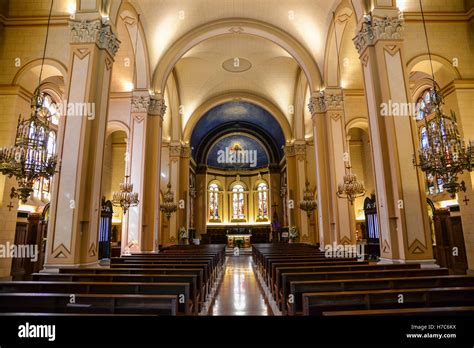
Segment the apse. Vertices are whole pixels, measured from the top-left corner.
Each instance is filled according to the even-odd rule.
[[[279,163],[283,156],[283,148],[285,141],[283,132],[278,122],[269,112],[257,105],[247,102],[236,101],[218,105],[205,113],[195,126],[191,138],[192,155],[196,162],[214,167],[230,169],[229,163],[218,163],[218,151],[234,145],[243,146],[242,150],[247,150],[257,151],[258,157],[256,167],[265,167],[273,163]],[[242,164],[241,168],[255,169],[251,163]],[[236,165],[231,168],[237,169]]]

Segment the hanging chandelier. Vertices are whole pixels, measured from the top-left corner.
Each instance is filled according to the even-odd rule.
[[[173,212],[174,213],[177,209],[177,205],[174,201],[174,194],[171,190],[171,185],[169,182],[167,186],[168,190],[164,195],[164,199],[160,206],[160,210],[165,213],[166,216],[168,220],[169,220]]]
[[[343,183],[338,185],[338,189],[336,193],[337,197],[340,198],[347,199],[352,206],[356,198],[364,196],[366,192],[366,190],[363,183],[359,182],[356,175],[352,173],[352,168],[350,162],[350,146],[346,132],[345,109],[342,109],[342,125],[343,125],[346,149],[348,156],[349,157],[347,161],[348,163],[345,167],[345,174],[343,178]],[[339,47],[336,33],[336,29],[334,27],[334,32],[337,55],[338,65],[338,71],[341,72],[339,52]],[[335,11],[333,14],[333,20],[335,24],[336,22]]]
[[[113,192],[113,198],[112,202],[114,206],[121,207],[124,215],[125,215],[130,208],[138,206],[139,202],[138,193],[133,192],[133,184],[129,180],[128,174],[125,178],[124,182],[120,184],[120,192]]]
[[[338,190],[336,193],[339,198],[343,198],[347,199],[352,206],[356,198],[364,196],[366,192],[364,185],[357,180],[357,176],[352,173],[351,167],[350,165],[346,167],[347,172],[343,179],[343,184],[338,184]]]
[[[120,192],[113,192],[113,198],[112,202],[114,206],[121,207],[125,216],[127,212],[131,207],[137,207],[139,203],[139,197],[138,193],[133,192],[133,185],[130,181],[129,168],[129,143],[127,140],[127,146],[125,160],[125,173],[126,173],[124,181],[120,185]],[[132,80],[135,81],[136,75],[135,76],[136,66],[136,56],[138,41],[138,37],[140,21],[140,15],[138,15],[137,24],[137,29],[135,47],[134,56],[133,75]],[[131,113],[132,108],[131,106],[129,117],[129,124],[131,124]],[[131,104],[133,104],[133,90],[132,88]]]
[[[314,198],[314,194],[312,190],[310,190],[309,185],[310,185],[308,181],[306,181],[305,185],[306,187],[304,192],[303,193],[303,198],[300,202],[300,209],[306,212],[308,217],[309,218],[314,210],[317,208],[317,202]]]
[[[427,146],[419,150],[419,164],[414,158],[414,164],[418,167],[425,173],[443,181],[443,187],[450,193],[452,198],[455,198],[457,192],[466,191],[466,187],[464,181],[458,183],[458,176],[465,171],[471,172],[474,166],[474,158],[472,149],[472,145],[466,146],[464,141],[461,136],[459,131],[455,113],[451,110],[450,115],[446,115],[443,111],[443,98],[439,92],[436,84],[432,60],[422,2],[422,0],[420,0],[420,6],[431,68],[433,87],[430,93],[430,105],[423,111],[430,115],[424,118],[427,135]]]
[[[52,116],[49,110],[44,104],[45,99],[44,94],[40,92],[41,81],[47,44],[53,3],[52,0],[48,21],[47,31],[39,79],[38,87],[31,101],[31,114],[29,119],[23,119],[19,116],[16,132],[15,142],[13,146],[0,148],[0,173],[10,178],[15,177],[18,187],[11,190],[11,198],[18,198],[25,204],[29,197],[34,190],[34,185],[38,180],[45,179],[50,180],[55,173],[58,160],[56,155],[47,152],[51,134],[56,132],[51,127],[50,120]]]

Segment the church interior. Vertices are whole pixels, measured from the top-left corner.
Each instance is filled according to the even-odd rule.
[[[0,0],[0,317],[20,315],[253,316],[376,316],[460,314],[474,314],[474,114],[474,49],[474,0]]]

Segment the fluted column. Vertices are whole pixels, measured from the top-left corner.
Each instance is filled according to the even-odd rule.
[[[381,258],[391,262],[404,262],[412,260],[431,262],[433,257],[426,205],[426,196],[420,187],[424,186],[412,162],[415,147],[413,134],[414,126],[410,117],[385,117],[381,115],[382,104],[407,103],[409,99],[408,75],[406,69],[403,38],[402,39],[403,23],[400,19],[396,8],[384,6],[375,6],[371,16],[365,16],[360,26],[360,30],[353,41],[360,55],[365,83],[366,96],[369,114],[369,120],[376,192],[378,217],[380,228]]]
[[[143,217],[142,238],[142,250],[149,251],[158,251],[160,218],[160,191],[161,169],[161,154],[163,118],[166,112],[166,106],[162,95],[152,95],[147,109],[146,126],[145,160],[144,171]]]
[[[66,116],[63,137],[59,142],[58,152],[61,157],[60,173],[55,183],[54,196],[52,200],[52,212],[49,226],[46,262],[45,267],[50,268],[62,265],[90,264],[98,261],[98,236],[101,206],[102,167],[107,118],[110,83],[114,56],[119,48],[119,43],[110,25],[97,14],[80,12],[75,15],[77,20],[69,22],[71,35],[69,73],[67,84],[67,97],[68,105],[77,105],[86,106],[86,112],[76,115],[69,112]]]

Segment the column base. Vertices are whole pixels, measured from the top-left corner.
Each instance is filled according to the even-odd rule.
[[[470,276],[474,276],[474,269],[467,269],[466,272],[466,274]]]
[[[434,259],[411,260],[396,259],[380,258],[380,261],[376,263],[379,264],[420,264],[422,268],[426,269],[433,268],[440,268],[440,266],[436,264],[436,260]]]

